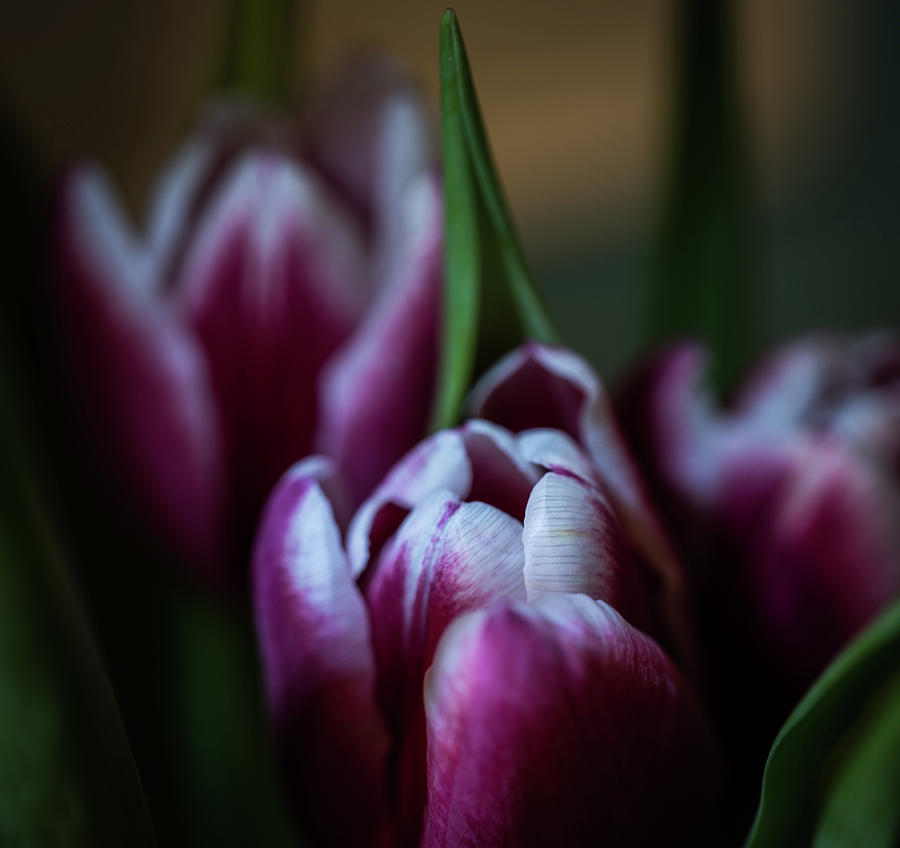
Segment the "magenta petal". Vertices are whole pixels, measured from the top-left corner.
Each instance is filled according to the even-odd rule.
[[[281,156],[256,154],[240,159],[209,205],[183,266],[178,301],[204,344],[226,428],[234,489],[243,499],[237,513],[253,522],[262,499],[285,468],[308,452],[317,411],[317,377],[324,362],[350,332],[362,306],[363,258],[358,234],[310,173]]]
[[[414,509],[382,552],[366,592],[372,621],[379,676],[379,702],[390,723],[396,745],[392,761],[397,788],[396,809],[403,832],[400,839],[417,837],[424,801],[424,716],[422,710],[422,678],[444,629],[457,615],[498,600],[524,600],[522,525],[498,509],[483,503],[462,503],[439,492]]]
[[[365,604],[350,573],[330,503],[312,473],[327,478],[330,469],[305,462],[286,473],[267,504],[254,551],[254,604],[269,703],[283,765],[301,822],[316,844],[374,845],[382,838],[386,811],[383,802],[388,737],[374,700],[375,668]]]
[[[347,534],[347,550],[353,574],[358,577],[365,569],[373,554],[377,555],[381,545],[397,529],[409,510],[436,492],[445,492],[454,497],[464,498],[471,489],[473,474],[461,433],[455,429],[438,432],[420,443],[397,463],[355,514]]]
[[[717,791],[718,767],[714,744],[691,691],[657,644],[629,625],[607,605],[581,596],[559,595],[528,606],[498,606],[462,617],[445,634],[426,682],[428,795],[423,846],[570,846],[670,844],[674,838],[690,845],[692,831],[709,811]]]
[[[392,263],[393,272],[350,344],[329,365],[321,380],[321,417],[316,442],[317,450],[337,459],[357,502],[362,501],[390,466],[425,435],[432,402],[438,349],[438,323],[441,296],[442,228],[441,201],[437,186],[431,176],[423,176],[409,186],[394,213],[404,224]]]
[[[396,218],[399,200],[412,180],[432,166],[435,156],[430,115],[419,90],[406,74],[390,59],[372,56],[350,64],[313,98],[306,119],[311,155],[316,163],[329,177],[375,223],[377,240],[389,242],[398,225]]]
[[[797,684],[805,686],[840,648],[900,592],[900,507],[891,486],[878,469],[836,441],[821,437],[799,439],[780,447],[764,444],[738,451],[724,461],[719,480],[719,516],[726,526],[743,539],[748,581],[755,595],[756,613],[772,654]]]
[[[534,465],[523,458],[518,441],[510,432],[487,421],[473,419],[463,424],[461,431],[472,470],[472,484],[467,496],[468,500],[485,502],[520,520],[524,519],[526,506],[533,487],[540,477],[540,472]]]
[[[529,600],[552,594],[570,593],[583,594],[611,605],[632,624],[647,632],[653,631],[648,595],[622,526],[609,502],[595,486],[566,473],[550,472],[541,479],[531,493],[524,522],[525,582]]]
[[[111,475],[134,497],[133,505],[149,525],[193,564],[207,570],[218,566],[225,486],[222,442],[202,352],[158,297],[155,257],[128,229],[106,180],[96,171],[83,169],[71,173],[62,188],[56,234],[58,311],[72,397]]]

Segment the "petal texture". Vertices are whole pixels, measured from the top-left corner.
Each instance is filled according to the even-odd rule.
[[[535,486],[530,497],[524,523],[525,581],[529,601],[551,594],[576,593],[607,602],[634,625],[648,632],[654,631],[648,595],[638,564],[634,561],[626,535],[610,503],[596,487],[570,474],[549,471]]]
[[[388,736],[375,703],[375,665],[365,604],[350,573],[331,506],[322,489],[332,470],[322,464],[303,462],[287,473],[277,487],[266,508],[254,550],[254,604],[268,698],[285,775],[302,825],[317,844],[378,844],[385,836],[386,808],[383,801]]]
[[[631,627],[607,605],[584,597],[561,595],[527,606],[497,606],[461,618],[445,633],[426,683],[429,787],[423,846],[640,845],[689,841],[716,795],[717,761],[714,746],[691,692],[655,642]]]
[[[413,509],[382,552],[366,593],[373,624],[374,641],[379,671],[379,702],[393,732],[395,745],[391,771],[397,787],[396,805],[401,844],[414,843],[418,837],[425,796],[425,742],[422,681],[443,631],[456,616],[498,600],[524,600],[522,525],[498,509],[483,503],[462,503],[439,492]]]

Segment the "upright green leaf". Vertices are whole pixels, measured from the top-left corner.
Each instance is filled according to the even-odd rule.
[[[456,98],[461,106],[462,121],[471,164],[492,228],[518,313],[520,324],[525,334],[538,341],[553,342],[558,340],[558,336],[539,297],[535,283],[526,263],[494,164],[473,82],[463,39],[456,14],[451,8],[444,12],[441,28],[442,84],[444,78],[443,69],[446,60],[451,83],[456,89]]]
[[[746,843],[746,848],[774,848],[809,844],[826,788],[826,766],[833,762],[842,738],[884,682],[900,665],[900,603],[896,603],[837,657],[816,682],[790,716],[773,744],[764,773],[761,798],[755,821]]]
[[[433,422],[435,428],[452,426],[455,422],[473,373],[479,317],[478,312],[481,282],[481,263],[476,200],[469,163],[458,81],[458,70],[449,42],[449,31],[445,24],[449,11],[442,22],[440,43],[441,121],[445,234],[443,335],[439,388]]]
[[[442,17],[440,35],[441,102],[445,224],[445,288],[441,368],[433,427],[451,426],[456,421],[465,393],[472,379],[481,317],[479,307],[484,294],[483,285],[498,286],[500,281],[492,275],[483,283],[485,254],[497,254],[522,335],[542,342],[555,342],[559,338],[546,312],[524,258],[491,155],[458,21],[452,9],[447,9]],[[481,211],[487,226],[479,228]]]

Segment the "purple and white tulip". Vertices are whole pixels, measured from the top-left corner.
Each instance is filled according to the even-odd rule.
[[[677,561],[654,556],[662,537],[636,544],[637,526],[657,527],[596,378],[582,361],[562,350],[529,347],[514,356],[564,369],[562,379],[580,399],[561,412],[585,440],[581,444],[561,429],[521,427],[519,433],[479,418],[427,438],[398,462],[349,520],[335,465],[312,457],[287,472],[271,496],[258,534],[254,558],[254,601],[267,693],[285,772],[302,825],[315,844],[406,845],[628,845],[684,838],[707,817],[717,792],[718,753],[690,684],[662,646],[684,653],[684,613]],[[513,390],[517,369],[501,367],[475,393],[485,400]]]
[[[303,124],[294,126],[242,109],[219,110],[200,128],[159,183],[142,233],[132,230],[103,174],[89,165],[72,169],[61,186],[54,232],[54,288],[70,395],[98,462],[154,533],[198,570],[222,577],[243,560],[266,494],[289,465],[314,450],[334,457],[358,503],[384,472],[425,433],[434,382],[440,302],[441,205],[429,119],[414,87],[392,67],[371,60],[350,70],[313,99]]]
[[[691,564],[709,707],[734,760],[753,779],[762,766],[773,735],[796,700],[837,652],[899,593],[900,582],[900,340],[882,334],[858,339],[823,337],[800,340],[774,353],[742,388],[729,408],[716,409],[704,388],[706,353],[689,344],[666,351],[638,376],[623,399],[623,417],[663,505],[683,559]]]

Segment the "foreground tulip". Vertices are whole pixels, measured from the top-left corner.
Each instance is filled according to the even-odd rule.
[[[222,577],[242,561],[266,493],[290,464],[315,449],[335,457],[358,503],[382,473],[424,434],[431,401],[440,297],[441,218],[428,123],[414,88],[391,67],[372,61],[347,73],[313,99],[301,127],[238,109],[220,110],[197,132],[159,184],[143,234],[133,234],[103,176],[90,166],[73,169],[61,187],[54,236],[55,293],[71,400],[82,418],[92,453],[155,535],[198,569]]]
[[[886,335],[852,340],[826,337],[799,341],[774,354],[738,394],[730,409],[716,411],[702,387],[706,357],[699,348],[684,345],[660,356],[635,383],[628,402],[629,433],[642,435],[640,448],[668,506],[685,559],[694,563],[711,678],[716,684],[720,715],[738,724],[733,731],[740,745],[747,741],[749,726],[735,717],[744,714],[735,705],[754,703],[755,724],[766,727],[756,765],[790,706],[840,648],[896,595],[900,582],[900,341]]]
[[[428,845],[631,845],[687,841],[710,811],[718,778],[715,748],[690,686],[661,645],[680,645],[679,595],[663,563],[635,547],[628,510],[618,505],[627,492],[566,433],[553,429],[525,429],[519,433],[474,419],[458,429],[436,433],[400,460],[351,518],[336,467],[324,458],[309,458],[287,473],[271,496],[258,534],[254,558],[254,600],[268,696],[285,772],[301,823],[315,844]],[[632,469],[610,419],[591,414],[593,444],[615,444],[616,458]],[[541,354],[587,368],[569,353],[535,348]]]

